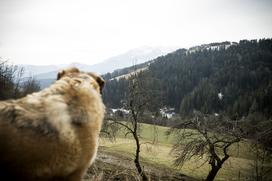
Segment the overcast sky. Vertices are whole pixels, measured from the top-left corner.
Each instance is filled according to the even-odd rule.
[[[272,0],[266,0],[155,0],[0,0],[0,56],[17,64],[61,64],[73,62],[78,62],[92,64],[99,62],[107,58],[124,52],[131,49],[143,46],[169,46],[188,47],[205,43],[217,42],[226,40],[233,41],[237,41],[244,39],[272,38]]]

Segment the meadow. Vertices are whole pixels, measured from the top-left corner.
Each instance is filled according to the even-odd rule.
[[[167,136],[166,133],[170,128],[160,126],[156,126],[147,124],[141,124],[141,133],[140,131],[142,145],[141,150],[141,162],[146,163],[172,171],[179,172],[188,176],[198,179],[204,179],[207,175],[209,171],[210,167],[208,163],[202,164],[204,159],[198,159],[194,158],[183,165],[183,167],[177,167],[173,165],[174,156],[171,152],[172,147],[175,142],[176,137],[173,135]],[[254,161],[254,156],[250,151],[250,145],[247,141],[243,141],[238,144],[234,145],[230,148],[230,153],[231,157],[228,159],[219,172],[215,180],[244,180],[252,176],[252,172]],[[135,150],[134,140],[128,134],[125,138],[125,135],[121,130],[117,135],[115,140],[113,141],[106,138],[101,138],[100,142],[100,146],[107,152],[121,155],[126,158],[130,159],[133,164],[133,157]]]

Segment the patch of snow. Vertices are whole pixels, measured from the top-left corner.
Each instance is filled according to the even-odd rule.
[[[116,77],[113,78],[108,81],[110,81],[116,79],[117,81],[121,78],[123,78],[127,79],[133,75],[133,74],[137,74],[148,69],[148,67],[144,67],[142,68],[141,68],[127,74]]]
[[[224,99],[223,98],[223,95],[220,91],[218,94],[219,101],[220,100]]]

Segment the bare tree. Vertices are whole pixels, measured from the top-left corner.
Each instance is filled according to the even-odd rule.
[[[270,165],[270,164],[272,160],[272,144],[271,140],[272,134],[272,120],[259,120],[259,124],[254,124],[253,127],[249,128],[249,130],[247,130],[249,141],[251,141],[251,154],[252,152],[254,156],[253,159],[254,161],[252,165],[253,170],[252,173],[252,179],[256,180],[257,181],[263,181],[270,180],[272,173],[272,169]]]
[[[24,69],[19,67],[15,65],[14,67],[13,65],[13,81],[14,87],[13,94],[13,98],[18,98],[24,96],[26,95],[21,93],[23,88],[22,86],[23,78],[22,78],[24,73]]]
[[[19,89],[20,81],[23,70],[24,69],[18,68],[19,67],[8,63],[8,61],[3,61],[5,60],[0,59],[0,100],[12,98],[17,98],[17,97],[19,93]]]
[[[183,166],[183,164],[193,158],[196,158],[204,160],[203,164],[201,166],[206,163],[210,164],[211,168],[205,180],[210,181],[214,180],[214,179],[224,163],[230,156],[229,151],[229,147],[234,144],[240,142],[242,138],[242,130],[238,126],[236,121],[230,121],[230,120],[214,116],[205,115],[200,113],[195,113],[194,117],[188,120],[183,122],[175,127],[169,130],[168,134],[175,133],[177,136],[177,143],[173,147],[172,151],[175,157],[174,165],[179,166]]]
[[[32,77],[29,78],[25,81],[22,83],[21,84],[21,89],[22,89],[21,91],[23,96],[24,96],[31,93],[36,92],[40,90],[40,86],[36,79],[35,79]]]
[[[140,141],[140,127],[139,123],[144,111],[147,107],[148,103],[148,99],[147,95],[145,91],[144,78],[140,76],[142,75],[136,72],[131,74],[130,81],[128,89],[128,93],[126,102],[125,106],[130,112],[130,118],[128,124],[121,122],[115,122],[118,124],[124,127],[127,131],[126,135],[130,134],[134,137],[136,147],[135,154],[134,162],[137,170],[138,172],[141,176],[143,181],[147,181],[148,179],[141,164],[140,159],[141,144]]]
[[[254,155],[254,161],[252,165],[252,170],[253,168],[252,175],[252,179],[256,180],[257,181],[267,181],[271,179],[272,171],[272,169],[270,165],[272,158],[271,150],[270,152],[264,145],[259,142],[255,142],[251,147],[251,151]]]
[[[31,78],[23,78],[24,70],[24,69],[19,67],[15,65],[10,64],[8,61],[5,61],[0,58],[0,100],[3,100],[13,98],[19,98],[26,95],[27,94],[40,90],[40,87],[38,83],[35,79]]]
[[[123,103],[124,103],[124,108],[128,110],[129,110],[129,115],[126,120],[122,119],[111,118],[108,120],[106,120],[107,124],[105,126],[109,128],[113,126],[113,125],[117,125],[124,130],[125,130],[125,136],[130,135],[132,135],[136,145],[134,161],[137,171],[141,177],[143,181],[147,181],[149,179],[144,171],[142,164],[141,166],[140,157],[141,147],[142,143],[140,141],[140,124],[144,112],[150,102],[149,95],[148,97],[147,91],[146,80],[145,82],[146,77],[141,74],[141,72],[134,71],[134,72],[130,74],[129,79],[129,84],[126,99]],[[104,132],[108,135],[113,134],[108,131],[104,130]],[[116,130],[116,128],[112,129]]]

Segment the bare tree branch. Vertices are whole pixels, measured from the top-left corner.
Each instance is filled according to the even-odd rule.
[[[172,153],[174,153],[175,158],[174,165],[178,166],[182,166],[185,162],[193,158],[202,158],[207,154],[207,158],[205,162],[207,162],[211,165],[211,169],[206,179],[207,180],[213,180],[220,169],[224,163],[230,156],[228,153],[228,148],[232,145],[241,141],[242,135],[237,123],[238,122],[230,121],[226,118],[216,118],[210,115],[205,115],[198,112],[194,117],[185,121],[181,121],[181,124],[177,125],[169,130],[167,134],[173,134],[177,135],[177,143],[173,146]]]

